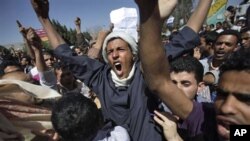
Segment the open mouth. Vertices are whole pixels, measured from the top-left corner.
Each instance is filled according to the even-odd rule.
[[[114,63],[114,68],[117,76],[119,77],[123,75],[122,66],[123,65],[119,62],[115,62],[117,63]]]
[[[116,63],[115,64],[115,68],[117,71],[121,71],[122,69],[122,67],[120,63],[118,62]]]
[[[224,57],[225,56],[225,52],[216,52],[216,56],[220,57]]]

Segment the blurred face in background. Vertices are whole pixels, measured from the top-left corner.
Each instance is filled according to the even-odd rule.
[[[237,37],[234,35],[221,35],[216,41],[214,45],[214,59],[219,60],[225,60],[232,52],[236,51],[238,46],[237,45]]]
[[[242,42],[241,42],[243,47],[246,48],[250,48],[250,30],[247,31],[242,33],[241,32],[241,36]]]
[[[43,57],[44,55],[44,60],[47,67],[52,68],[55,61],[54,57],[52,55],[48,54],[44,54]]]

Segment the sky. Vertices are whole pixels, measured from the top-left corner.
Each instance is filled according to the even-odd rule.
[[[137,8],[137,7],[133,0],[50,0],[50,12],[49,10],[50,18],[53,19],[58,20],[61,24],[65,25],[70,28],[74,28],[74,21],[76,17],[80,17],[82,22],[82,32],[92,27],[101,26],[108,27],[110,22],[109,14],[112,10],[117,9],[123,7]],[[28,27],[32,27],[36,29],[42,28],[33,10],[29,0],[1,0],[0,11],[0,45],[3,45],[15,42],[23,42],[22,37],[19,32],[16,24],[16,20],[19,20],[23,26]]]
[[[110,22],[109,14],[112,10],[117,9],[123,7],[137,8],[137,7],[133,0],[50,0],[50,12],[49,10],[50,18],[53,19],[58,20],[61,24],[65,25],[69,28],[74,28],[74,21],[76,17],[80,17],[82,21],[82,31],[93,28],[98,26],[102,26],[105,28],[107,28]],[[0,45],[11,44],[11,43],[22,42],[22,37],[19,32],[16,24],[16,20],[19,20],[24,27],[32,27],[36,29],[42,28],[33,10],[29,0],[1,0],[0,11]],[[238,0],[229,0],[229,4],[233,5],[237,5],[237,2],[241,2]]]

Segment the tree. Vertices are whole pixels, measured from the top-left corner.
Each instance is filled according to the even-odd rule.
[[[71,28],[68,28],[64,25],[62,25],[57,21],[53,19],[52,18],[52,23],[55,28],[65,41],[67,44],[71,45],[75,45],[76,41],[76,30]],[[91,40],[92,38],[88,32],[83,32],[84,37],[88,40]]]

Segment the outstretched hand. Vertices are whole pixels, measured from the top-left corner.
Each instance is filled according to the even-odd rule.
[[[49,14],[48,16],[49,10],[49,4],[48,0],[31,0],[31,2],[32,6],[38,17],[39,18],[48,18]]]
[[[75,25],[78,26],[82,25],[81,24],[81,20],[78,16],[75,21]]]
[[[141,20],[146,20],[151,16],[153,16],[155,18],[159,18],[163,21],[170,15],[176,6],[178,2],[178,0],[135,0],[135,1],[137,4],[140,11],[140,14],[143,15],[144,19]]]
[[[27,29],[26,31],[25,27],[23,27],[21,23],[20,24],[19,20],[16,20],[17,25],[19,29],[19,31],[25,39],[26,37]]]

